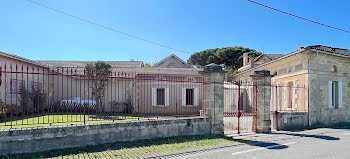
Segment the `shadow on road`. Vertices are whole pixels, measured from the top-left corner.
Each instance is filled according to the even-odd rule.
[[[291,136],[304,137],[314,138],[326,140],[340,140],[340,138],[336,137],[329,136],[325,135],[311,135],[307,134],[293,133],[274,133],[272,134],[283,135],[287,135]]]
[[[249,140],[239,139],[240,140],[235,140],[235,141],[249,145],[253,146],[266,148],[269,149],[274,149],[276,150],[281,149],[285,149],[289,147],[289,146],[281,144],[269,142],[259,141],[253,141]]]

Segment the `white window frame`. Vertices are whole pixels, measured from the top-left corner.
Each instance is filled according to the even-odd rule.
[[[328,108],[331,109],[341,109],[343,106],[342,83],[342,81],[329,81],[328,84]],[[334,93],[333,95],[333,92],[336,92],[335,88],[333,83],[336,82],[338,83],[338,97],[336,100],[336,94]],[[335,105],[335,101],[338,100],[338,106]]]
[[[170,105],[169,92],[170,94],[169,88],[154,87],[153,89],[152,87],[152,106],[157,107],[168,107]],[[157,105],[157,89],[164,89],[165,91],[165,104],[163,105]]]
[[[181,105],[184,107],[195,107],[199,106],[199,92],[198,88],[182,88],[182,95],[180,96],[182,96],[181,100],[182,98]],[[186,91],[188,89],[193,89],[193,105],[186,105],[186,98],[187,100]]]

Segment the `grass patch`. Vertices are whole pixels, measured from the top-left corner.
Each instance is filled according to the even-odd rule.
[[[108,115],[77,115],[71,114],[67,115],[61,114],[52,114],[50,115],[46,115],[34,117],[25,117],[17,118],[17,121],[13,116],[13,121],[3,122],[0,123],[0,128],[4,129],[7,128],[11,128],[10,124],[12,124],[12,128],[33,127],[47,126],[54,125],[63,125],[80,124],[84,124],[84,117],[86,123],[92,123],[113,122],[132,121],[140,119],[140,120],[144,120],[147,118],[142,117],[138,118],[138,117],[122,115],[112,115],[114,116]]]
[[[88,156],[91,158],[139,158],[157,156],[188,151],[220,146],[231,145],[237,143],[232,138],[221,135],[198,135],[196,136],[186,136],[157,139],[144,140],[129,142],[120,142],[90,146],[74,148],[70,148],[58,150],[47,151],[35,153],[25,154],[11,155],[3,156],[2,158],[14,159],[31,158],[29,159],[40,158],[50,158],[54,157],[63,158],[79,158],[79,156]]]

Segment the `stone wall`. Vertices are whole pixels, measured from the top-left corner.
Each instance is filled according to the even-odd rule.
[[[278,130],[297,130],[302,129],[308,127],[308,113],[306,112],[279,112],[277,122],[276,119],[272,120],[272,127],[274,128],[278,128]],[[275,124],[278,124],[278,127],[275,126]]]
[[[132,141],[136,140],[157,138],[177,136],[209,134],[210,132],[210,120],[206,117],[193,117],[191,118],[184,118],[163,120],[143,121],[126,122],[85,125],[67,126],[47,127],[0,130],[0,155],[12,153],[24,153],[41,151],[54,149],[58,149],[83,146],[122,141]]]
[[[331,125],[339,123],[348,122],[350,119],[350,69],[349,70],[350,63],[350,59],[321,53],[314,53],[312,56],[309,79],[310,81],[310,120],[312,126],[325,125]],[[329,96],[328,81],[335,81],[342,82],[342,108],[328,108]],[[334,72],[334,65],[338,69]]]

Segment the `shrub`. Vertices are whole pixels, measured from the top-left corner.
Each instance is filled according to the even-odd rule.
[[[30,91],[23,85],[22,84],[21,88],[19,100],[20,104],[20,108],[16,108],[16,110],[16,114],[19,110],[18,109],[24,110],[26,114],[27,113],[32,112],[33,108],[34,110],[34,112],[38,113],[45,109],[44,108],[46,101],[48,97],[47,93],[42,89],[41,88],[35,89],[33,87],[32,91]],[[13,106],[13,108],[16,107],[18,106]]]
[[[5,103],[4,104],[0,98],[0,119],[2,119],[7,115],[8,111],[8,107]]]
[[[111,107],[111,111],[113,112],[122,113],[130,114],[133,113],[134,109],[132,104],[131,101],[131,97],[129,96],[126,102],[121,102],[111,101],[110,103]]]

